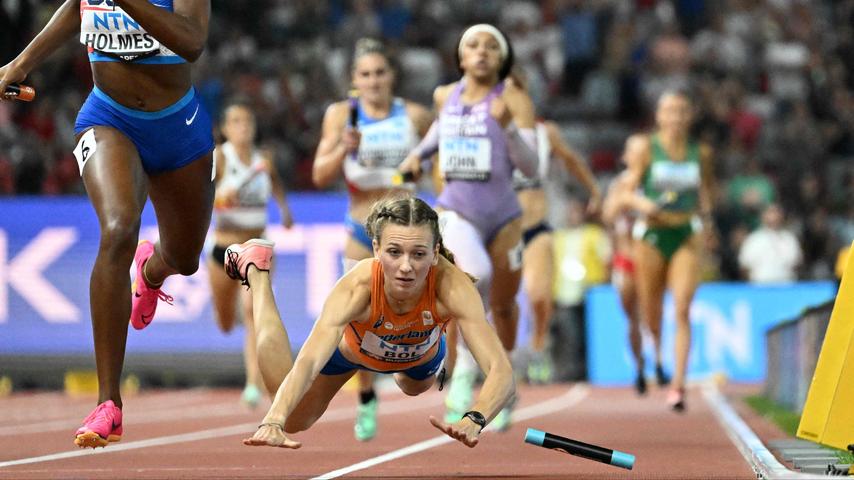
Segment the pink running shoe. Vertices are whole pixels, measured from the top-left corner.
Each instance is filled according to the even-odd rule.
[[[157,306],[158,300],[162,300],[169,304],[173,304],[173,297],[162,292],[160,288],[155,289],[151,288],[144,282],[143,269],[145,262],[154,254],[154,246],[150,241],[144,240],[139,242],[134,259],[136,263],[136,277],[132,286],[132,310],[130,318],[130,323],[135,329],[140,330],[148,326],[153,319]]]
[[[680,413],[685,411],[685,398],[686,394],[684,388],[675,388],[669,390],[667,394],[666,401],[667,405],[675,412]]]
[[[226,249],[225,270],[230,278],[241,280],[243,285],[248,285],[248,269],[250,265],[254,265],[259,271],[269,271],[272,263],[273,250],[274,242],[261,239],[252,239],[242,244],[232,244]]]
[[[106,447],[110,442],[117,442],[121,440],[122,432],[122,412],[111,399],[98,405],[89,415],[84,421],[84,425],[76,430],[74,443],[79,447],[84,448]]]

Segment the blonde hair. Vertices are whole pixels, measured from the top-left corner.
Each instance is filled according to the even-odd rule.
[[[443,244],[442,237],[440,232],[437,212],[422,200],[414,196],[404,196],[395,198],[388,198],[375,202],[365,224],[368,236],[379,243],[385,226],[391,224],[406,226],[420,226],[425,225],[429,227],[433,235],[433,246],[439,245],[439,253],[454,264],[454,256]]]

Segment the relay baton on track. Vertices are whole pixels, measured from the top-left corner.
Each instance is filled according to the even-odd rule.
[[[541,431],[536,429],[528,428],[525,437],[525,442],[539,446],[552,449],[596,461],[631,470],[635,461],[635,456],[630,454],[589,444]]]
[[[33,100],[35,96],[35,89],[29,86],[12,83],[6,86],[3,96],[10,99],[14,99],[28,102]]]

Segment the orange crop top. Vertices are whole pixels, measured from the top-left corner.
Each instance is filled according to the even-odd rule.
[[[344,339],[350,351],[357,355],[359,363],[368,368],[378,371],[402,371],[420,364],[426,358],[432,358],[438,347],[439,341],[450,318],[441,319],[436,310],[435,268],[431,268],[426,280],[427,284],[418,303],[414,309],[404,314],[395,314],[389,306],[384,290],[384,277],[381,263],[376,259],[372,266],[371,313],[368,322],[351,322],[345,330]]]

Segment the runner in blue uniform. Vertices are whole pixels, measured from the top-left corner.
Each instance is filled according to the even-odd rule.
[[[10,83],[23,82],[30,72],[75,34],[88,50],[95,86],[80,111],[75,124],[77,145],[74,151],[85,186],[99,220],[101,231],[99,250],[90,278],[90,300],[99,388],[98,405],[75,433],[75,443],[81,447],[103,446],[122,437],[122,402],[119,390],[129,321],[138,330],[150,324],[159,300],[171,302],[172,298],[159,288],[165,279],[172,274],[190,275],[196,271],[210,221],[214,192],[211,154],[214,144],[208,115],[191,84],[189,63],[199,59],[207,41],[210,12],[210,0],[65,0],[39,34],[16,58],[0,69],[0,92]],[[153,202],[158,221],[160,240],[155,244],[145,241],[137,245],[142,211],[147,197]],[[132,291],[128,271],[136,260],[136,279]]]

